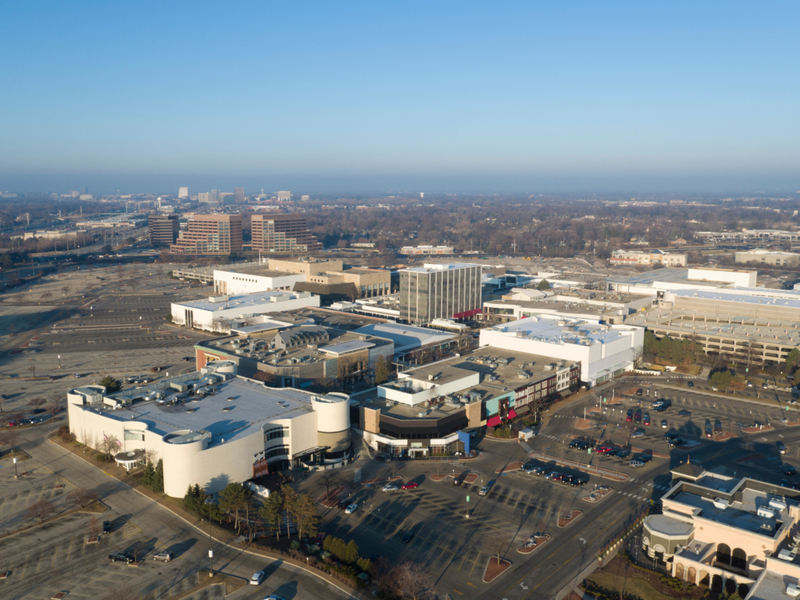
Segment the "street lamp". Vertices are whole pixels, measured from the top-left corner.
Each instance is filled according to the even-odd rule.
[[[14,468],[15,472],[15,479],[18,479],[17,464],[17,459],[16,455],[13,459]]]
[[[209,548],[208,552],[209,562],[209,577],[213,577],[213,551],[212,547],[213,543],[213,539],[210,532],[210,515],[211,511],[209,506],[208,513],[208,526]],[[205,503],[206,505],[210,505],[212,503],[211,499],[206,498]]]

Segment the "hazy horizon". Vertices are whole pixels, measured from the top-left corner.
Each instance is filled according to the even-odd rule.
[[[513,193],[609,191],[779,193],[800,191],[800,113],[797,109],[800,42],[794,29],[800,15],[798,2],[614,3],[541,4],[524,2],[485,5],[456,2],[346,3],[200,5],[180,1],[148,5],[56,0],[45,5],[14,3],[5,6],[0,77],[8,84],[0,99],[0,190],[64,192],[86,186],[98,193],[176,190],[182,184],[197,192],[212,188],[285,189],[322,193],[383,193],[398,189],[438,192]]]

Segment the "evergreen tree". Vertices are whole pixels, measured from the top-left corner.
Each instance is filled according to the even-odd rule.
[[[344,553],[344,561],[348,563],[354,563],[358,560],[359,556],[359,549],[357,543],[352,539],[346,546]]]
[[[164,488],[163,459],[159,459],[155,467],[154,478],[152,483],[151,488],[154,492],[159,493],[163,492]]]
[[[277,540],[280,540],[280,526],[282,518],[283,506],[283,497],[282,493],[278,491],[273,491],[258,511],[259,516],[272,527],[275,528]]]
[[[390,373],[388,361],[382,356],[379,356],[376,362],[375,373],[375,383],[378,385],[385,383],[388,379]]]
[[[155,470],[153,464],[150,462],[148,462],[143,470],[143,473],[141,479],[141,483],[146,486],[151,487],[155,478]]]

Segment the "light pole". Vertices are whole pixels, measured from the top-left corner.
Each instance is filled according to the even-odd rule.
[[[15,472],[15,479],[18,479],[17,466],[17,459],[16,455],[13,459],[14,468]]]
[[[208,507],[207,511],[208,513],[208,526],[209,548],[208,552],[209,562],[209,577],[213,577],[213,548],[212,550],[213,539],[210,532],[210,515],[211,511],[210,506],[211,502],[210,499],[206,499],[205,503]]]

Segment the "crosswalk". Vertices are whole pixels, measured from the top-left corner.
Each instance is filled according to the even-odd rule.
[[[354,483],[361,483],[362,471],[361,467],[358,467],[354,469],[353,475],[353,479]]]
[[[576,419],[577,419],[582,417],[579,415],[570,415],[560,414],[556,414],[552,417],[555,418]]]
[[[524,442],[520,442],[520,446],[523,448],[526,453],[531,454],[533,451],[531,447],[526,443]]]
[[[648,498],[646,498],[636,494],[625,492],[619,491],[615,493],[617,493],[623,496],[631,497],[644,502],[651,500]]]

